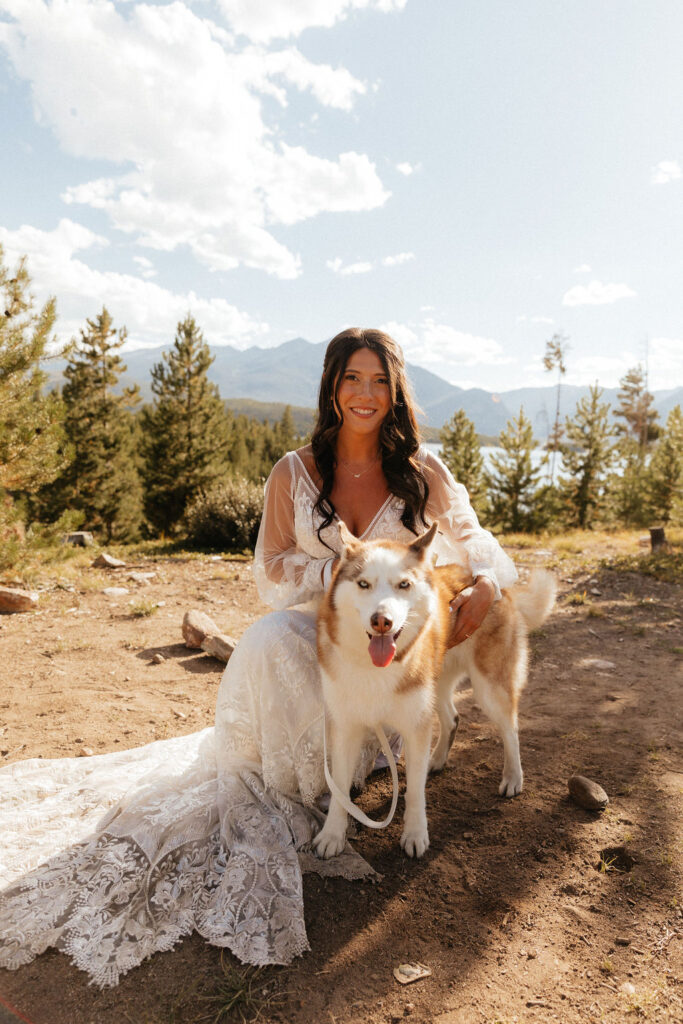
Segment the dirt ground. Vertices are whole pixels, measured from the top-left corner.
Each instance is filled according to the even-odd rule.
[[[446,770],[427,783],[431,846],[423,860],[411,861],[399,850],[400,817],[384,832],[361,830],[355,844],[384,878],[376,884],[305,877],[305,906],[311,951],[290,967],[234,973],[239,964],[195,935],[127,974],[116,989],[98,990],[59,953],[49,952],[16,972],[0,971],[1,998],[34,1024],[184,1024],[254,1017],[291,1024],[413,1021],[440,1024],[521,1024],[683,1020],[682,827],[683,762],[681,758],[682,598],[680,587],[634,572],[615,571],[577,557],[560,563],[561,593],[552,618],[532,639],[531,668],[519,724],[526,790],[508,802],[496,796],[503,756],[499,740],[466,689],[460,695],[461,726]],[[86,745],[97,754],[197,730],[211,723],[221,663],[183,645],[180,626],[185,609],[199,607],[235,638],[265,609],[258,600],[248,563],[208,556],[189,558],[158,555],[113,572],[69,565],[42,573],[39,611],[0,617],[0,765],[28,757],[74,756]],[[582,810],[568,799],[567,778],[577,772],[599,781],[611,798],[602,815]],[[390,779],[376,776],[360,799],[367,812],[380,817],[390,798]],[[410,960],[429,965],[432,976],[404,988],[393,979],[393,968]],[[527,549],[513,553],[523,567],[553,561],[550,551]],[[220,1014],[228,995],[250,987],[231,1012]],[[128,580],[129,567],[154,574],[148,585]],[[111,598],[102,592],[113,585],[127,587],[129,594]]]

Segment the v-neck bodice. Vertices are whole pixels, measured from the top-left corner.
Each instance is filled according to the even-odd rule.
[[[383,522],[384,515],[390,503],[395,502],[399,511],[399,521],[403,511],[403,502],[390,493],[379,507],[357,539],[362,540],[368,540],[373,539],[373,533],[379,524]],[[303,460],[297,451],[292,454],[298,461],[303,471],[302,480],[305,484],[301,488],[302,492],[306,490],[314,505],[318,498],[319,490]],[[314,524],[315,534],[322,520],[315,512],[314,517],[318,519]],[[339,522],[339,516],[335,515],[335,522]],[[379,536],[386,537],[384,532]]]

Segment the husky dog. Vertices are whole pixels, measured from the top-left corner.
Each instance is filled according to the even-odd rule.
[[[426,774],[444,767],[459,723],[452,697],[457,681],[468,674],[476,701],[501,732],[504,748],[504,765],[499,794],[510,798],[521,792],[523,783],[517,731],[517,704],[527,676],[527,632],[541,625],[550,612],[555,599],[556,583],[550,572],[536,571],[527,587],[515,587],[503,592],[472,637],[448,651],[447,645],[452,619],[449,602],[474,581],[467,571],[456,565],[435,567],[429,550],[437,529],[436,524],[409,545],[388,541],[360,542],[340,522],[340,535],[345,548],[319,610],[317,648],[330,731],[332,779],[347,796],[367,732],[385,725],[401,734],[405,747],[406,795],[401,845],[409,856],[421,857],[429,846],[425,799]],[[340,853],[346,842],[347,811],[333,794],[325,824],[313,842],[319,856],[327,858]],[[433,712],[436,708],[440,729],[435,748],[430,753]]]

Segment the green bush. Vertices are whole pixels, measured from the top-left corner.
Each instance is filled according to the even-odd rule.
[[[227,550],[241,550],[254,548],[263,511],[263,485],[253,483],[239,476],[215,487],[194,501],[185,513],[185,529],[188,545],[204,549]]]

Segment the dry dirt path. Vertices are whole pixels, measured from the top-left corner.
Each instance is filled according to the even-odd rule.
[[[563,568],[562,593],[553,617],[533,639],[529,685],[522,704],[521,742],[526,784],[522,797],[504,802],[496,796],[502,753],[496,736],[466,690],[460,695],[461,726],[447,769],[428,783],[431,849],[417,864],[398,849],[399,823],[378,834],[363,831],[355,842],[384,879],[379,885],[305,877],[306,916],[311,952],[289,968],[269,968],[251,981],[265,999],[256,1005],[263,1021],[388,1024],[402,1019],[440,1024],[508,1024],[683,1020],[681,879],[683,874],[681,720],[682,608],[681,588],[633,573]],[[221,663],[183,646],[179,623],[186,608],[199,607],[235,638],[262,612],[247,563],[205,557],[138,559],[136,569],[156,573],[148,585],[127,581],[127,571],[85,570],[46,584],[37,613],[0,617],[0,764],[28,757],[74,756],[83,745],[101,753],[199,729],[211,723]],[[96,991],[62,954],[49,952],[17,972],[0,971],[0,995],[35,1024],[184,1024],[221,1019],[215,998],[236,964],[195,936],[135,969],[113,990]],[[566,779],[578,771],[601,782],[612,801],[600,817],[580,809],[567,798]],[[392,968],[411,959],[430,965],[432,977],[404,988],[393,980]],[[390,782],[377,776],[362,797],[363,806],[377,817],[390,799]],[[124,597],[110,598],[101,592],[109,585],[131,588]],[[132,616],[130,600],[139,612],[163,602],[149,617]],[[614,668],[590,667],[590,658],[613,662]],[[526,551],[526,563],[543,560]]]

